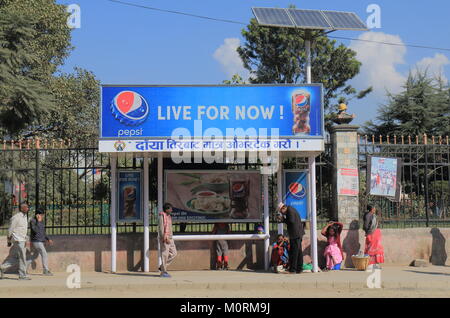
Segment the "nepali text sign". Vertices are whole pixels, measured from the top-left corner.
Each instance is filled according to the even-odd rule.
[[[254,138],[267,137],[277,137],[311,139],[322,139],[324,135],[322,89],[320,84],[309,85],[283,85],[195,86],[102,86],[100,139],[119,140],[134,139],[132,140],[179,138],[225,137],[229,139],[248,137]]]

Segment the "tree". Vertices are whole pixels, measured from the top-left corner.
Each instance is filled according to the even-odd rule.
[[[29,42],[34,38],[36,33],[33,27],[33,22],[21,15],[13,13],[7,12],[3,14],[0,13],[0,125],[0,129],[3,134],[7,133],[12,134],[19,131],[34,122],[39,121],[42,117],[53,105],[52,99],[47,88],[43,82],[33,76],[34,69],[33,67],[39,60],[36,54],[28,49]]]
[[[58,108],[49,112],[40,125],[35,127],[35,129],[29,133],[43,138],[70,139],[72,146],[86,146],[90,142],[92,145],[98,138],[99,106],[100,84],[93,73],[80,68],[75,68],[75,72],[71,74],[61,74],[60,76],[52,78],[51,85],[52,93],[58,104]]]
[[[246,42],[237,49],[245,68],[250,71],[249,83],[305,83],[305,74],[306,56],[304,48],[305,31],[299,29],[266,27],[259,26],[255,19],[251,19],[250,24],[242,32]],[[313,43],[311,51],[312,65],[312,79],[314,83],[322,83],[324,87],[324,108],[328,112],[333,99],[340,97],[355,96],[361,99],[372,90],[370,88],[359,93],[352,87],[345,83],[359,73],[361,64],[355,57],[357,53],[343,45],[336,46],[336,41],[329,39],[323,31],[312,31]]]
[[[417,70],[416,72],[410,73],[403,87],[403,91],[396,95],[389,93],[387,104],[380,107],[375,121],[369,121],[365,123],[363,129],[366,134],[373,135],[420,135],[425,134],[439,136],[445,136],[450,134],[450,88],[441,77],[429,77],[426,71]]]

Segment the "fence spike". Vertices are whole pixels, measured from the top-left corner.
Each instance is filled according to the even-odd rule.
[[[378,136],[380,137],[380,144],[382,144],[382,135]]]
[[[376,136],[372,135],[372,142],[374,145],[375,141],[375,137]]]
[[[446,142],[448,146],[449,144],[449,136],[446,136]]]
[[[434,146],[435,142],[435,137],[433,134],[432,139],[432,143]]]
[[[13,151],[14,147],[14,140],[11,140],[11,148]]]
[[[21,151],[22,147],[22,141],[24,140],[20,139],[19,142],[19,148]]]
[[[365,135],[365,142],[367,146],[368,141],[368,137],[369,136]]]
[[[409,144],[411,144],[411,136],[409,134],[408,137]]]
[[[427,136],[424,132],[423,137],[423,142],[426,146],[427,142]]]
[[[44,146],[45,149],[49,148],[48,147],[48,139],[45,139]]]
[[[35,147],[36,149],[40,149],[40,141],[39,137],[36,137],[35,142]]]
[[[3,140],[3,150],[6,150],[6,140]]]
[[[394,143],[396,146],[397,142],[397,137],[398,136],[394,135]]]
[[[387,144],[390,144],[390,137],[391,136],[387,135]]]
[[[416,135],[416,144],[419,144],[419,137],[420,136]]]
[[[402,146],[404,143],[404,137],[405,136],[401,135]]]

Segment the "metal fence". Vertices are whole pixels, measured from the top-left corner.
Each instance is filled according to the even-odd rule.
[[[387,227],[397,227],[450,226],[450,147],[448,138],[430,138],[425,135],[412,137],[385,137],[363,136],[359,138],[360,199],[361,212],[365,211],[367,204],[375,204],[381,211],[382,226]],[[401,172],[401,194],[399,203],[384,197],[367,196],[366,191],[366,179],[367,159],[369,155],[401,158],[403,162]]]
[[[51,141],[28,140],[20,142],[7,141],[0,148],[0,235],[6,234],[8,221],[21,202],[26,202],[30,205],[32,214],[37,204],[46,210],[45,224],[49,235],[70,234],[110,234],[110,162],[108,154],[98,152],[97,147],[71,148],[69,143],[60,141]],[[332,185],[331,145],[327,144],[325,153],[316,159],[318,210],[318,218],[320,225],[329,219],[329,213],[331,209]],[[157,232],[157,160],[152,158],[149,160],[150,168],[149,189],[150,211],[150,232]],[[241,164],[174,165],[169,157],[164,162],[165,169],[213,169],[258,170],[260,165],[246,162]],[[269,176],[269,208],[271,219],[271,229],[276,230],[275,212],[277,204],[277,181],[275,176]],[[192,224],[174,224],[174,232],[179,232],[202,233],[211,232],[213,223],[194,223]],[[118,168],[135,169],[142,169],[143,159],[125,153],[118,159]],[[283,161],[284,169],[304,169],[308,167],[306,158],[292,158]],[[119,223],[117,227],[118,233],[143,232],[142,223]],[[229,225],[234,233],[253,233],[257,224],[249,223],[234,223]]]

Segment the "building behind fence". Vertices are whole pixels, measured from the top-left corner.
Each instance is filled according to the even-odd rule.
[[[110,234],[110,167],[109,154],[99,153],[97,147],[73,148],[68,142],[52,141],[26,140],[27,141],[4,141],[0,149],[0,231],[5,235],[9,219],[20,202],[28,202],[32,208],[38,204],[46,209],[46,223],[48,234]],[[377,205],[382,213],[382,227],[450,226],[450,147],[448,138],[406,137],[389,137],[360,136],[358,143],[360,186],[360,211],[361,217],[368,203]],[[367,155],[401,158],[403,162],[402,173],[402,193],[400,202],[395,202],[379,197],[370,197],[365,194]],[[331,218],[333,189],[332,184],[333,165],[332,158],[333,150],[331,144],[325,143],[325,153],[316,158],[317,194],[317,210],[319,227]],[[157,186],[156,174],[157,164],[156,159],[150,159],[150,231],[156,233],[157,221],[157,204],[156,200]],[[271,228],[276,229],[274,210],[278,202],[276,176],[270,176],[269,181]],[[176,224],[175,232],[188,232],[203,233],[212,231],[212,224]],[[125,154],[118,161],[119,168],[142,169],[143,160],[130,154]],[[242,164],[212,165],[202,165],[200,169],[221,169],[254,170],[259,169],[259,165],[247,163]],[[286,159],[283,163],[284,169],[306,169],[308,165],[304,158]],[[142,232],[143,228],[141,223],[118,224],[118,233]],[[231,224],[233,232],[252,233],[256,224]],[[174,168],[198,169],[198,166],[183,167],[171,165],[170,158],[165,160],[164,166],[169,169]]]

